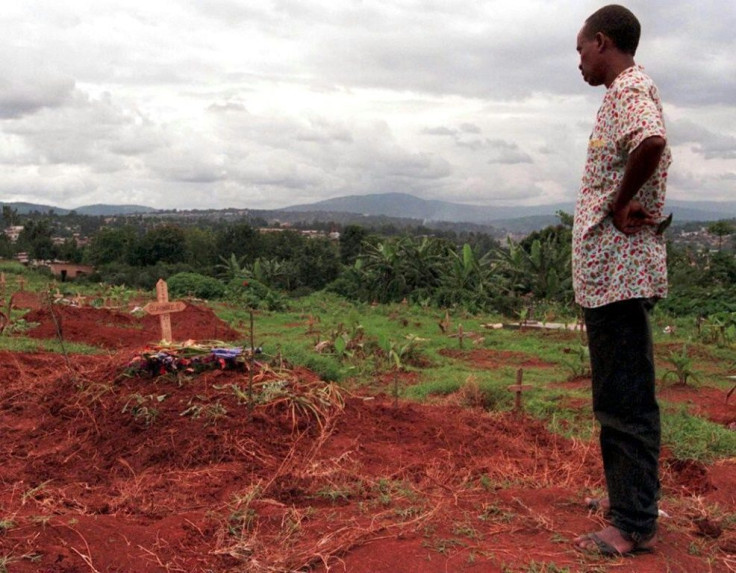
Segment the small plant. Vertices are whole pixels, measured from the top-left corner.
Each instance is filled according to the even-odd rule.
[[[554,563],[550,563],[538,562],[533,560],[527,567],[525,571],[528,573],[570,573],[570,569],[566,567],[561,567]]]
[[[488,475],[489,474],[483,473],[479,478],[479,483],[482,488],[486,491],[491,491],[494,487],[494,483]]]
[[[433,550],[443,555],[448,555],[449,551],[456,547],[463,545],[459,540],[450,538],[436,538],[431,543],[427,541],[422,541],[422,546]]]
[[[688,356],[687,345],[685,342],[680,352],[670,352],[669,355],[668,360],[674,367],[674,369],[668,370],[662,378],[663,382],[667,379],[668,376],[676,376],[678,384],[685,386],[690,378],[697,379],[696,373],[693,369],[692,364],[692,359]]]
[[[218,420],[226,416],[227,414],[227,410],[219,401],[212,404],[201,404],[191,403],[196,399],[204,399],[200,396],[196,396],[190,400],[187,408],[184,411],[180,413],[180,416],[188,416],[193,419],[197,419],[201,417],[205,418],[205,426],[216,424]]]
[[[9,518],[0,519],[0,535],[16,527],[16,522]]]
[[[353,496],[353,491],[348,488],[343,488],[326,486],[316,491],[316,496],[330,501],[331,503],[346,502]]]
[[[571,358],[567,359],[563,359],[563,363],[569,368],[571,374],[569,379],[572,380],[589,377],[591,376],[590,357],[588,346],[584,344],[580,344],[576,349],[566,348],[562,351]]]
[[[258,517],[256,511],[251,508],[246,508],[244,509],[235,511],[228,517],[228,531],[230,535],[237,536],[241,536],[244,532],[248,532],[252,530]]]
[[[251,532],[255,527],[258,515],[254,508],[250,507],[253,501],[259,498],[261,494],[261,488],[259,483],[253,487],[246,494],[235,496],[232,511],[227,520],[227,526],[228,534],[235,537],[241,537],[246,533]]]
[[[732,343],[736,335],[736,312],[717,312],[708,317],[707,319],[699,318],[696,324],[698,335],[701,341],[705,343],[712,343],[719,347],[725,347]]]
[[[466,537],[470,539],[476,540],[480,538],[480,535],[477,530],[468,523],[456,523],[453,525],[452,532],[453,534],[459,536]]]
[[[495,504],[484,504],[481,508],[481,512],[478,516],[478,519],[483,522],[510,523],[514,518],[514,514],[507,511]]]
[[[148,426],[153,425],[159,414],[159,410],[151,405],[154,401],[160,403],[166,399],[167,395],[157,395],[159,396],[150,395],[144,396],[136,392],[128,398],[122,410],[123,413],[129,412],[138,421],[142,421]]]

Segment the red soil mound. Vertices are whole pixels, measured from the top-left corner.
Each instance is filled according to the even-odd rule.
[[[0,506],[6,526],[0,536],[0,555],[10,557],[9,572],[297,571],[310,567],[355,573],[525,570],[548,562],[577,572],[611,562],[584,557],[572,550],[570,540],[579,533],[596,529],[603,521],[580,506],[581,497],[601,486],[601,469],[596,444],[568,441],[531,419],[444,406],[393,405],[391,400],[347,397],[342,408],[329,388],[305,370],[274,371],[262,363],[253,371],[255,405],[248,407],[249,372],[241,370],[211,370],[194,377],[135,378],[125,374],[133,352],[120,351],[116,356],[72,356],[68,364],[60,355],[0,353],[0,415],[3,421],[3,439],[0,443]],[[663,524],[657,552],[631,561],[615,561],[616,571],[661,572],[675,563],[680,571],[727,571],[726,552],[735,537],[727,527],[717,539],[704,537],[696,525],[706,518],[715,522],[736,508],[735,462],[724,462],[713,467],[686,461],[663,460],[664,508],[672,517]]]
[[[139,316],[115,310],[89,307],[77,307],[62,305],[55,305],[51,308],[46,307],[31,311],[24,317],[26,321],[40,324],[27,333],[28,336],[41,339],[56,339],[60,332],[64,341],[80,342],[112,349],[123,348],[134,348],[157,342],[161,340],[160,320],[158,316],[148,315]],[[188,339],[233,341],[243,337],[218,318],[211,309],[189,303],[184,311],[171,314],[172,333],[174,340],[183,341]]]

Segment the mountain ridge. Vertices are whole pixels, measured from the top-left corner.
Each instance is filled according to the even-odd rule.
[[[51,212],[58,215],[65,215],[74,212],[81,215],[100,216],[130,215],[142,213],[149,213],[158,211],[158,209],[146,206],[130,204],[117,205],[111,204],[96,204],[81,206],[73,209],[43,204],[39,204],[27,202],[8,202],[0,201],[0,207],[7,206],[17,210],[18,214],[25,215],[34,212],[46,213]]]
[[[531,231],[558,222],[556,214],[560,210],[571,214],[575,208],[573,202],[528,206],[488,206],[463,204],[440,200],[423,199],[407,193],[382,193],[365,195],[347,195],[307,204],[300,204],[272,210],[257,210],[265,215],[289,214],[293,217],[298,214],[319,214],[319,219],[329,219],[330,213],[351,214],[357,217],[374,216],[416,220],[422,223],[462,223],[475,224],[517,231]],[[0,206],[11,206],[20,214],[53,212],[61,216],[73,212],[81,215],[100,216],[116,216],[163,213],[171,210],[131,204],[116,205],[110,204],[95,204],[82,206],[72,209],[55,206],[22,202],[0,202]],[[707,222],[725,219],[736,218],[736,201],[716,202],[702,202],[669,200],[666,205],[666,212],[672,212],[676,222]],[[243,206],[242,210],[256,211]]]
[[[289,212],[305,212],[322,211],[347,212],[370,215],[395,215],[401,212],[401,216],[429,221],[463,222],[491,224],[503,222],[513,219],[554,216],[557,211],[574,212],[574,202],[529,206],[493,206],[467,205],[438,200],[427,200],[405,193],[384,193],[382,194],[343,196],[307,204],[295,205],[279,210]],[[736,202],[691,202],[671,200],[666,203],[666,211],[673,213],[676,221],[712,221],[736,217]]]

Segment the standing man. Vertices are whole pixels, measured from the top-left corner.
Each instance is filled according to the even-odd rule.
[[[667,296],[666,245],[659,229],[665,198],[667,169],[671,162],[658,90],[634,59],[640,36],[640,24],[634,14],[622,6],[608,5],[590,15],[576,38],[582,76],[589,85],[607,87],[589,142],[586,165],[576,205],[573,232],[573,279],[576,301],[583,307],[591,358],[594,413],[601,426],[600,441],[608,495],[600,504],[609,509],[611,525],[600,531],[579,537],[574,541],[579,550],[610,555],[623,555],[651,549],[658,518],[660,429],[659,407],[656,400],[653,349],[649,313],[656,299]]]

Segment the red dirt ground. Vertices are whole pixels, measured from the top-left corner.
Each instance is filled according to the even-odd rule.
[[[31,311],[24,316],[25,321],[40,324],[25,334],[31,337],[42,339],[56,338],[59,328],[64,341],[84,342],[110,349],[133,348],[156,342],[161,340],[160,317],[152,315],[137,316],[128,312],[100,308],[54,305],[53,310],[47,306]],[[188,304],[184,311],[171,314],[172,335],[175,340],[184,340],[188,339],[232,341],[240,338],[240,334],[215,317],[214,313],[207,307]]]
[[[250,377],[244,370],[211,370],[192,377],[182,374],[153,378],[128,376],[128,365],[157,334],[157,326],[121,313],[88,309],[62,309],[62,336],[114,350],[114,354],[88,356],[0,352],[0,415],[3,431],[0,452],[0,564],[10,573],[300,571],[436,573],[450,571],[553,571],[719,572],[736,571],[736,459],[709,466],[664,455],[662,462],[663,508],[671,517],[661,520],[656,552],[631,559],[604,559],[581,555],[570,547],[574,536],[603,526],[603,518],[581,507],[581,498],[601,488],[601,467],[596,444],[562,439],[533,419],[464,408],[401,403],[397,409],[390,398],[346,396],[343,407],[320,390],[328,388],[305,369],[275,370],[257,363],[252,380],[265,392],[270,387],[317,390],[307,404],[299,399],[265,403],[250,410],[232,387],[246,388]],[[205,308],[192,307],[172,319],[175,336],[237,340],[237,335]],[[56,337],[53,318],[40,312],[34,336]],[[710,395],[697,391],[686,398],[704,414],[711,411]]]

